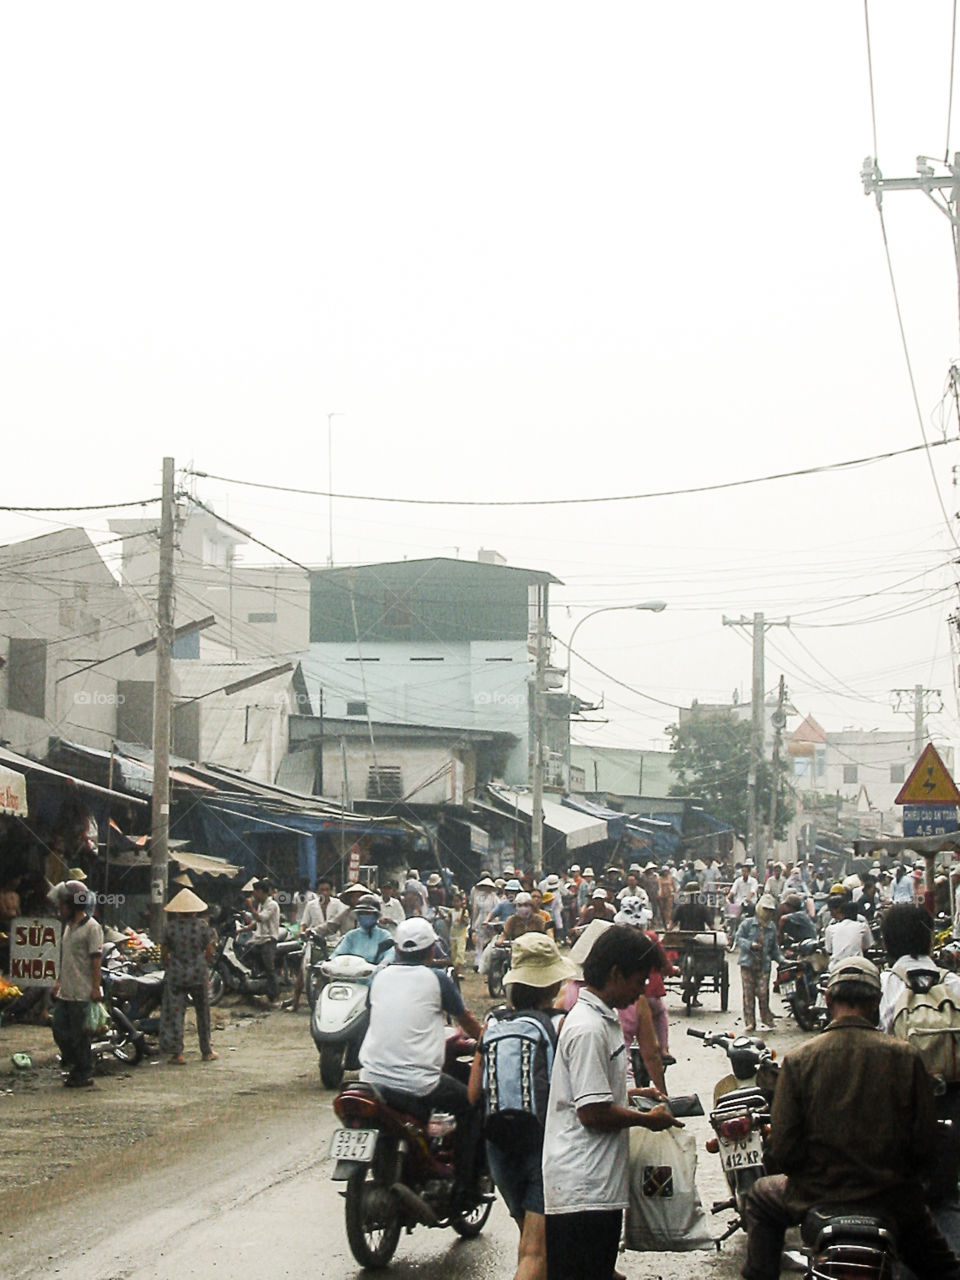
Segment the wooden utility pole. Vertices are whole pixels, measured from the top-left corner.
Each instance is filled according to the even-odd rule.
[[[169,772],[171,709],[171,656],[174,628],[174,536],[175,530],[174,459],[167,457],[163,461],[157,614],[157,632],[153,730],[153,756],[154,770],[152,804],[151,851],[151,933],[155,942],[159,942],[164,927],[168,880],[169,794]]]

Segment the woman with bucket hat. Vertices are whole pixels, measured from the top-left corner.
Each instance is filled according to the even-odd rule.
[[[518,1078],[516,1092],[535,1099],[539,1087],[540,1103],[545,1110],[547,1087],[563,1011],[553,1008],[562,983],[579,972],[573,963],[561,956],[554,941],[541,931],[520,935],[513,944],[512,966],[503,979],[510,1004],[489,1014],[475,1055],[468,1090],[471,1103],[483,1101],[487,1119],[487,1154],[491,1175],[520,1231],[516,1280],[546,1280],[546,1255],[542,1165],[543,1127],[535,1114],[507,1115],[498,1108],[498,1100],[506,1102],[509,1085],[505,1077],[509,1063],[533,1062],[530,1089]],[[510,1042],[522,1039],[530,1054],[511,1052]]]
[[[203,1061],[215,1061],[218,1056],[212,1049],[210,1034],[209,965],[217,937],[205,914],[208,909],[207,904],[189,888],[183,888],[164,908],[169,917],[161,940],[161,957],[166,970],[159,1033],[160,1052],[169,1055],[168,1064],[185,1065],[183,1053],[184,1022],[187,998],[191,998],[194,1005],[199,1043]]]

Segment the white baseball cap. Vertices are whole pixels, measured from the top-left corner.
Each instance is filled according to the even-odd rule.
[[[412,953],[425,950],[438,940],[436,933],[428,921],[420,917],[412,917],[397,926],[395,938],[395,945],[397,950],[403,953]]]

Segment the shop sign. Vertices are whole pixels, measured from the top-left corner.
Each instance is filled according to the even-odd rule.
[[[10,926],[10,980],[21,989],[34,986],[51,986],[58,980],[61,930],[61,922],[55,918],[15,917]]]

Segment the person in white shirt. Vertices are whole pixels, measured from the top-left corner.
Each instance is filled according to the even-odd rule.
[[[628,1106],[626,1047],[616,1010],[636,1004],[651,970],[656,947],[641,930],[613,924],[597,938],[583,966],[585,984],[561,1028],[551,1079],[542,1158],[548,1280],[611,1280],[614,1273],[624,1211],[628,1197],[628,1128],[637,1126],[658,1130],[681,1125],[662,1104],[645,1113]],[[663,1095],[650,1089],[630,1091],[662,1101]]]
[[[250,911],[256,926],[251,945],[256,947],[267,982],[267,995],[272,1005],[278,1002],[279,988],[276,972],[276,954],[281,922],[280,907],[274,895],[276,891],[268,879],[261,879],[254,884],[253,893],[254,902]]]
[[[306,904],[300,923],[301,934],[310,933],[325,940],[330,949],[351,926],[349,913],[346,904],[332,897],[333,883],[328,877],[321,877],[316,883],[316,897]],[[291,1011],[297,1012],[305,985],[307,963],[311,956],[312,947],[305,945],[301,966],[297,976]]]
[[[728,894],[728,901],[736,907],[738,914],[745,902],[756,900],[759,887],[757,879],[753,876],[752,871],[754,864],[752,860],[748,859],[743,864],[741,870],[741,876],[734,881]]]
[[[406,918],[403,906],[397,895],[399,887],[397,881],[391,880],[384,882],[381,888],[382,906],[380,924],[394,935],[398,926]]]
[[[856,905],[851,901],[835,901],[829,905],[832,921],[825,930],[824,939],[825,948],[830,958],[829,968],[831,972],[835,970],[840,961],[851,956],[863,956],[873,944],[873,936],[865,919],[858,917]]]
[[[881,929],[884,948],[890,968],[881,971],[880,1029],[889,1033],[892,1028],[893,1016],[898,1001],[906,987],[905,976],[915,970],[941,971],[930,955],[932,940],[932,924],[929,914],[921,908],[906,904],[892,906],[885,916]],[[944,970],[946,987],[960,1004],[960,975]]]

